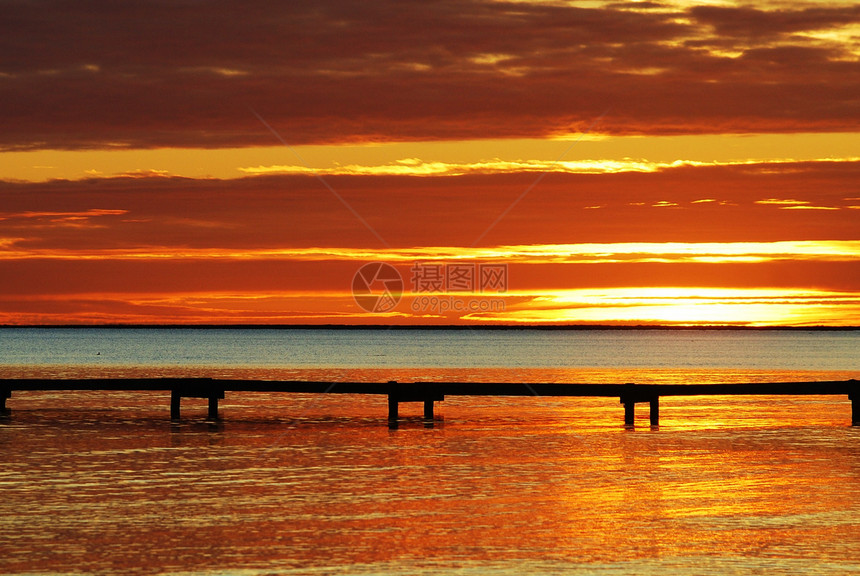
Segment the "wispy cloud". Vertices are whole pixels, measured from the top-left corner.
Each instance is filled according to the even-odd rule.
[[[606,159],[566,161],[532,160],[505,160],[497,158],[485,161],[464,163],[433,161],[424,161],[418,158],[405,158],[394,163],[379,165],[337,165],[326,168],[311,168],[299,165],[278,165],[239,167],[239,171],[248,175],[312,175],[317,174],[336,175],[389,176],[460,176],[470,174],[539,173],[608,174],[632,172],[651,173],[682,167],[733,166],[753,166],[763,170],[794,170],[795,161],[790,159],[764,160],[712,161],[677,160],[672,162],[655,162],[644,160],[624,159],[620,160]],[[809,202],[790,200],[766,199],[755,202],[762,204],[800,204]],[[809,161],[822,163],[857,162],[860,158],[835,159],[818,159]],[[695,201],[701,203],[714,200],[705,199]]]
[[[735,242],[719,243],[594,243],[551,245],[504,245],[487,248],[438,246],[431,247],[371,249],[341,248],[274,248],[233,250],[216,248],[144,247],[133,249],[79,249],[75,250],[23,248],[10,241],[0,243],[0,260],[25,259],[32,258],[62,260],[221,260],[367,261],[384,261],[393,263],[430,262],[453,262],[466,260],[503,261],[509,263],[543,264],[550,263],[633,263],[640,262],[689,263],[758,263],[783,260],[845,262],[860,261],[860,241],[826,241]]]
[[[107,216],[121,216],[127,214],[127,210],[103,209],[91,209],[83,211],[32,211],[0,213],[0,221],[5,221],[13,226],[24,227],[31,230],[50,228],[86,228],[105,227],[97,221]]]
[[[755,203],[758,204],[770,205],[785,206],[791,206],[804,205],[809,204],[809,201],[801,200],[790,199],[768,198],[769,199],[756,200]]]
[[[840,210],[840,207],[826,206],[798,205],[795,205],[793,206],[788,206],[782,207],[782,209],[791,210],[822,210],[829,211]]]
[[[830,206],[811,205],[811,201],[802,200],[769,198],[755,201],[756,204],[773,205],[785,210],[839,210],[841,207]]]
[[[0,212],[0,220],[19,219],[82,219],[102,216],[123,215],[128,213],[128,210],[106,209],[89,209],[91,210],[62,212],[63,211],[39,211],[9,212]]]

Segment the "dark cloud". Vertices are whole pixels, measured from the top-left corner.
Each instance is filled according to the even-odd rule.
[[[139,146],[222,146],[272,144],[274,139],[249,110],[253,107],[291,143],[373,139],[420,139],[537,136],[584,128],[609,107],[599,129],[616,133],[679,133],[858,129],[860,68],[852,46],[800,37],[797,32],[825,30],[860,20],[857,6],[772,11],[699,7],[684,13],[638,4],[603,8],[480,1],[392,2],[357,3],[332,0],[316,2],[136,1],[57,0],[42,2],[3,2],[0,7],[0,148]],[[744,54],[732,59],[720,50]],[[810,82],[827,90],[810,90]]]
[[[537,175],[528,173],[432,178],[409,176],[329,176],[326,181],[391,247],[442,246],[471,246],[481,237],[480,246],[593,242],[700,242],[856,239],[858,210],[850,208],[860,196],[860,162],[819,162],[708,167],[680,167],[653,173],[587,174],[548,174],[532,189]],[[221,249],[229,250],[322,247],[385,248],[346,206],[311,176],[266,176],[224,181],[171,178],[124,178],[36,183],[0,183],[0,200],[5,216],[0,222],[0,249],[74,250]],[[776,197],[839,210],[784,210],[781,205],[755,202]],[[68,215],[86,216],[69,225]],[[511,212],[506,210],[530,187]],[[16,239],[11,247],[3,245],[3,239]]]
[[[700,22],[713,27],[718,34],[730,37],[746,37],[759,38],[776,36],[799,32],[819,30],[860,22],[860,6],[841,6],[775,10],[766,11],[748,7],[706,6],[697,6],[690,9],[690,13]]]

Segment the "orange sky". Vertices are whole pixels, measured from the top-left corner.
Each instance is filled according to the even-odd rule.
[[[131,323],[467,323],[860,325],[860,4],[768,1],[752,7],[729,2],[376,2],[363,5],[332,0],[312,3],[249,2],[200,4],[84,2],[4,3],[0,11],[0,324]],[[364,263],[390,262],[402,278],[402,299],[389,310],[365,311],[353,297],[354,277]],[[480,267],[505,266],[504,284],[481,289]],[[450,285],[427,285],[426,273],[450,274]],[[386,283],[377,281],[370,294],[381,294]]]

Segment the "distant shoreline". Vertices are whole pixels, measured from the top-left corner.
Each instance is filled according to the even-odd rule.
[[[344,330],[348,331],[371,330],[434,330],[522,331],[527,330],[552,331],[589,331],[593,330],[610,331],[652,330],[659,331],[686,331],[695,330],[718,331],[855,331],[860,330],[860,326],[753,326],[719,325],[685,326],[661,325],[393,325],[379,324],[357,325],[329,324],[89,324],[23,325],[2,324],[0,330],[25,328],[32,329],[181,329],[197,330],[214,329],[236,330],[249,329],[272,330]]]

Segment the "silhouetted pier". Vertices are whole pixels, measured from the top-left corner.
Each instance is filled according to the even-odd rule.
[[[383,395],[388,397],[388,423],[397,426],[400,403],[423,402],[425,420],[433,420],[435,403],[444,400],[446,396],[598,397],[618,398],[624,407],[624,421],[626,425],[634,425],[635,404],[649,403],[651,425],[658,425],[660,398],[678,396],[736,396],[745,395],[768,396],[843,395],[851,400],[851,424],[860,426],[860,380],[759,383],[699,384],[605,384],[440,382],[333,382],[242,380],[199,378],[109,378],[105,379],[0,379],[0,410],[8,412],[6,402],[13,392],[26,391],[157,391],[170,392],[170,415],[173,420],[180,419],[182,398],[208,398],[208,417],[213,420],[218,419],[218,402],[225,397],[225,392],[258,392]]]

